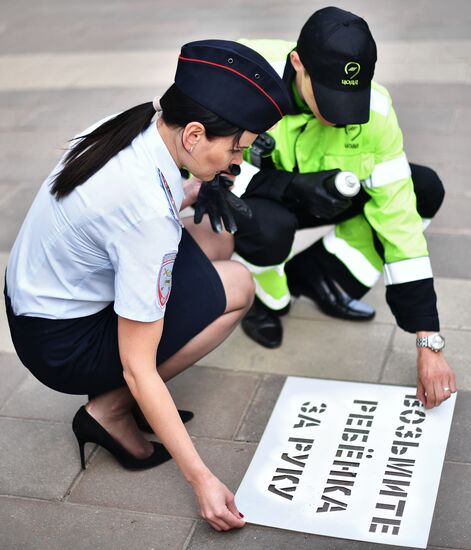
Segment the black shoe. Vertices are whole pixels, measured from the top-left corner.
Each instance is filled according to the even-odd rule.
[[[290,291],[293,296],[303,295],[313,300],[324,313],[332,317],[357,321],[364,321],[373,319],[376,312],[372,307],[365,303],[355,299],[350,296],[334,281],[326,277],[322,274],[317,274],[312,276],[308,283],[301,283],[294,278],[288,278],[288,282]]]
[[[118,461],[123,467],[132,470],[136,470],[152,468],[171,459],[171,456],[161,443],[151,442],[154,447],[154,452],[148,457],[144,459],[138,459],[131,454],[106,431],[86,410],[83,405],[77,412],[73,419],[72,426],[73,431],[77,439],[79,446],[82,469],[85,469],[85,462],[84,447],[87,442],[95,443],[101,446],[110,452]]]
[[[256,297],[250,310],[243,319],[241,323],[242,328],[246,335],[264,347],[272,349],[281,346],[283,334],[283,330],[281,322],[279,318],[279,313],[270,309],[266,306]],[[282,314],[288,312],[282,310]]]
[[[144,416],[140,410],[137,405],[131,410],[137,425],[141,431],[148,433],[154,433],[154,431],[149,424]],[[194,413],[192,411],[182,410],[177,410],[183,423],[187,423],[194,417]]]

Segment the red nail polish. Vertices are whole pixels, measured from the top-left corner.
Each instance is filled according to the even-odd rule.
[[[243,518],[244,518],[244,515],[243,514],[239,512],[240,517]]]

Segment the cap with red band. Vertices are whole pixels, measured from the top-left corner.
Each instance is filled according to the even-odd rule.
[[[283,83],[275,71],[261,55],[244,45],[235,42],[222,40],[205,40],[188,43],[182,47],[175,76],[175,84],[179,90],[201,105],[237,127],[256,133],[264,132],[276,123],[290,108],[290,99]]]

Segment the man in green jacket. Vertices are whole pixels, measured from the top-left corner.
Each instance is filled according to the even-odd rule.
[[[366,22],[356,15],[331,6],[315,12],[303,26],[297,44],[276,40],[245,41],[278,68],[292,96],[293,111],[252,147],[251,161],[261,169],[252,179],[243,197],[254,213],[251,223],[240,221],[235,250],[254,275],[257,292],[256,302],[242,324],[245,333],[265,347],[277,347],[283,338],[280,315],[289,309],[290,295],[304,295],[312,299],[329,315],[352,320],[368,320],[374,316],[374,309],[359,301],[384,273],[387,301],[399,326],[406,331],[416,333],[418,354],[418,396],[428,408],[437,405],[456,391],[455,378],[443,355],[444,339],[440,334],[432,272],[423,230],[440,206],[445,193],[437,175],[428,168],[409,164],[403,150],[402,134],[387,89],[372,81],[376,59],[376,46]],[[335,223],[334,229],[318,242],[290,260],[290,253],[296,229]],[[360,179],[363,188],[353,200],[332,192],[332,182],[339,171],[351,171]]]

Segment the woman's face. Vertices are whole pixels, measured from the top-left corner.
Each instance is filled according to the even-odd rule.
[[[185,164],[188,170],[196,177],[204,181],[211,181],[218,173],[228,172],[231,164],[241,164],[243,159],[243,151],[251,145],[258,135],[248,131],[244,131],[238,142],[234,143],[234,136],[223,137],[219,137],[208,139],[204,132],[197,139],[192,146],[191,152],[185,160]]]

